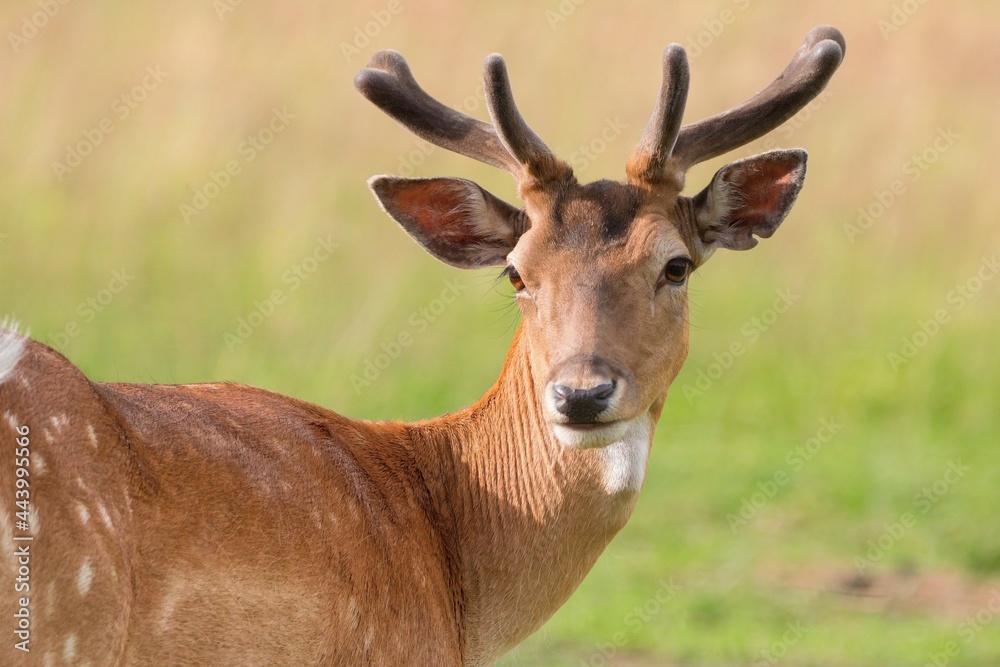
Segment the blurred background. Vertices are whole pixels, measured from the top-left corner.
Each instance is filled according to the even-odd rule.
[[[353,91],[352,76],[378,48],[403,51],[422,85],[440,100],[484,119],[480,65],[489,52],[505,54],[520,109],[534,129],[587,180],[618,177],[653,108],[666,43],[686,45],[693,73],[686,119],[695,120],[743,101],[779,73],[811,27],[828,22],[845,32],[848,56],[825,94],[782,128],[744,149],[691,170],[687,193],[696,193],[726,160],[776,147],[804,146],[811,154],[806,188],[781,230],[750,253],[721,252],[691,279],[692,345],[688,363],[671,391],[636,514],[567,605],[501,665],[1000,665],[1000,276],[1000,190],[986,181],[1000,145],[997,117],[1000,6],[989,2],[764,3],[747,0],[612,3],[605,0],[487,3],[389,1],[259,4],[228,0],[149,3],[9,0],[0,6],[0,211],[0,316],[11,315],[97,380],[153,382],[239,381],[296,396],[362,419],[423,419],[470,404],[495,381],[517,319],[509,290],[492,271],[462,273],[432,261],[379,211],[364,182],[373,174],[462,175],[512,201],[514,187],[506,174],[417,141]]]

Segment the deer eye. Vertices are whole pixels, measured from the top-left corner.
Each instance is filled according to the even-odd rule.
[[[677,257],[668,261],[663,273],[663,281],[679,285],[685,283],[693,268],[693,264],[690,259],[683,257]]]
[[[519,292],[525,288],[525,285],[518,272],[512,265],[508,265],[503,273],[507,276],[515,290],[515,291]]]

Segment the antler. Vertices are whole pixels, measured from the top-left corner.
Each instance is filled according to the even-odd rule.
[[[515,105],[504,61],[500,55],[494,53],[486,60],[484,72],[486,101],[493,124],[488,124],[445,106],[426,93],[415,80],[403,56],[396,51],[384,50],[374,54],[366,67],[355,76],[355,86],[364,96],[397,121],[425,140],[443,148],[508,171],[520,182],[529,176],[542,180],[565,178],[572,173],[568,165],[557,158],[528,126]]]
[[[509,152],[539,180],[560,180],[573,174],[570,167],[560,160],[528,126],[518,110],[514,101],[504,60],[499,54],[494,53],[487,58],[484,68],[485,93],[489,114],[494,126],[499,132],[500,139]]]
[[[689,69],[685,50],[679,45],[673,42],[665,50],[663,56],[663,77],[656,105],[642,137],[625,168],[631,178],[648,182],[657,182],[663,178],[666,164],[672,153],[679,134],[689,87]]]
[[[830,26],[820,26],[811,31],[784,71],[767,87],[742,104],[718,115],[681,127],[675,141],[671,137],[679,123],[687,87],[686,64],[681,47],[670,45],[664,55],[664,77],[659,101],[644,135],[629,162],[629,179],[656,183],[663,178],[662,171],[670,159],[681,173],[694,165],[722,154],[757,139],[789,119],[822,91],[842,61],[846,48],[842,33]],[[672,152],[664,150],[667,145],[672,145]],[[671,109],[678,116],[670,118]]]

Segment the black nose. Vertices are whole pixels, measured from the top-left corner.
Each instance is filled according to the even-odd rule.
[[[553,390],[556,397],[555,404],[557,410],[568,418],[568,423],[575,424],[585,424],[594,423],[602,412],[607,409],[610,398],[614,392],[616,385],[612,380],[587,389],[577,389],[558,384],[554,385]]]

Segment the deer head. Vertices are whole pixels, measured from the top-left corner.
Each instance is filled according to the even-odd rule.
[[[416,82],[402,56],[393,50],[376,53],[354,81],[358,89],[382,110],[428,142],[505,170],[514,176],[523,209],[508,204],[467,179],[376,176],[369,183],[384,210],[433,256],[458,268],[501,267],[514,287],[523,318],[521,335],[526,338],[536,400],[558,442],[576,448],[600,447],[622,439],[632,429],[646,432],[659,416],[668,388],[686,357],[688,340],[686,280],[718,247],[745,251],[773,234],[788,213],[804,182],[807,154],[802,150],[776,150],[726,164],[694,197],[681,195],[688,168],[752,141],[783,123],[821,92],[844,56],[844,38],[835,28],[824,26],[811,31],[787,67],[770,85],[743,104],[705,120],[681,126],[690,76],[684,49],[674,43],[664,51],[662,83],[653,114],[626,167],[626,180],[580,184],[567,164],[555,156],[525,122],[514,103],[504,60],[496,53],[485,60],[485,93],[491,124],[477,120],[434,101]]]

